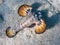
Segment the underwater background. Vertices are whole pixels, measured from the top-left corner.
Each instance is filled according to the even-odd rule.
[[[53,0],[0,0],[0,45],[60,45],[60,7],[59,9],[60,5],[59,1],[55,0],[51,1]],[[23,4],[27,4],[32,6],[33,8],[33,12],[35,12],[37,14],[39,11],[46,22],[47,26],[47,27],[45,32],[41,34],[35,34],[34,29],[35,28],[26,28],[19,32],[16,36],[12,38],[8,38],[6,35],[5,30],[6,32],[6,28],[10,26],[10,27],[15,28],[13,27],[17,28],[17,26],[20,22],[22,17],[23,18],[24,17],[19,16],[18,12],[18,8]],[[38,17],[36,19],[40,17],[38,14]],[[24,21],[23,19],[22,21]],[[32,34],[31,32],[32,30]]]

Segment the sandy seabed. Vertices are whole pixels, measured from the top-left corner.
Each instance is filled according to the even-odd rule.
[[[60,6],[59,4],[57,4],[55,0],[51,1],[52,0],[0,0],[0,45],[60,45],[60,12],[58,11],[60,11],[58,7]],[[34,9],[34,6],[36,10],[34,11],[38,11],[36,12],[41,11],[41,13],[47,24],[47,28],[45,32],[42,34],[36,34],[34,31],[36,30],[33,28],[26,28],[19,32],[16,36],[12,38],[8,38],[5,33],[7,27],[9,27],[9,26],[13,28],[16,26],[16,28],[17,28],[16,24],[17,26],[19,22],[20,23],[21,20],[20,19],[24,17],[19,16],[17,12],[19,7],[23,4],[26,4],[31,5]],[[22,21],[24,21],[23,19]]]

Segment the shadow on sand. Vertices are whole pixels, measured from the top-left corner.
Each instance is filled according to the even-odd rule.
[[[4,20],[3,16],[0,14],[0,22],[1,24]]]
[[[47,26],[47,29],[54,27],[58,22],[59,24],[59,16],[58,16],[60,13],[55,13],[57,14],[50,16],[52,17],[48,17],[48,10],[42,10],[41,12],[42,16],[46,22]]]
[[[57,14],[50,16],[52,17],[48,17],[48,9],[42,10],[43,11],[37,10],[41,5],[39,2],[35,2],[37,3],[33,3],[32,6],[33,10],[32,8],[32,12],[38,15],[37,13],[35,12],[41,12],[42,16],[42,17],[45,21],[47,25],[47,29],[54,27],[59,21],[59,16],[58,16],[60,13],[55,13]],[[40,16],[38,16],[38,17],[39,17]]]

